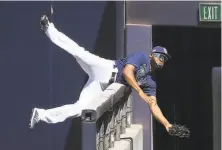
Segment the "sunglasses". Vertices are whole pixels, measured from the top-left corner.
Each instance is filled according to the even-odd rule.
[[[158,58],[160,61],[165,62],[168,60],[167,56],[163,54],[159,53],[154,53],[154,56]]]

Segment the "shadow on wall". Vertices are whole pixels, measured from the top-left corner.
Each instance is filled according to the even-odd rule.
[[[115,59],[116,55],[116,2],[108,2],[105,8],[104,12],[100,26],[98,35],[93,52],[97,55],[107,59]],[[73,118],[71,126],[69,130],[65,145],[64,150],[72,150],[76,149],[77,150],[81,150],[81,117]],[[83,83],[86,83],[88,79],[88,76],[85,77],[85,82]]]

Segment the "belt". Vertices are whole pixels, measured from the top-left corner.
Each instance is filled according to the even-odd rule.
[[[113,71],[111,77],[109,81],[109,84],[111,84],[115,82],[116,80],[117,73],[118,71]],[[113,65],[113,68],[114,70],[118,67],[116,65]]]

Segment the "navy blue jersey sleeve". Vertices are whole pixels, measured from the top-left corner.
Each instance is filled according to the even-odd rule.
[[[126,64],[130,64],[134,66],[135,68],[139,68],[140,66],[146,62],[144,55],[144,53],[140,52],[138,52],[133,54],[129,56],[128,56]]]

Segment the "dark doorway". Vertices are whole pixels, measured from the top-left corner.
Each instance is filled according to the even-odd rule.
[[[172,26],[153,26],[153,46],[160,45],[165,46],[173,58],[167,63],[162,71],[158,75],[157,86],[157,93],[158,103],[164,114],[170,122],[180,124],[187,125],[191,131],[191,136],[189,140],[181,140],[175,139],[169,136],[161,125],[154,120],[154,150],[195,150],[199,149],[204,150],[213,150],[213,137],[212,133],[213,129],[212,117],[212,94],[211,75],[212,67],[221,66],[221,28],[204,28],[194,27]]]

